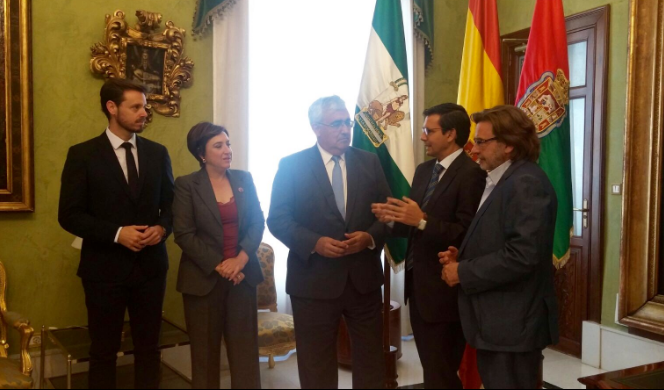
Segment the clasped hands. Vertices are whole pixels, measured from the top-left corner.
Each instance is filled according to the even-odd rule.
[[[401,200],[389,197],[386,203],[378,203],[372,204],[372,211],[380,222],[385,223],[401,223],[408,226],[417,227],[419,224],[425,217],[424,213],[416,202],[404,196]]]
[[[165,229],[161,226],[151,226],[153,227],[145,226],[126,226],[121,229],[118,239],[118,243],[124,246],[134,252],[138,253],[146,247],[156,245],[160,243],[164,237],[166,233]]]
[[[448,251],[439,253],[439,262],[444,266],[442,272],[441,278],[451,287],[457,286],[460,282],[458,271],[458,265],[459,267],[458,258],[458,249],[454,247],[449,247]]]
[[[337,258],[358,253],[370,247],[374,243],[371,235],[365,232],[355,232],[346,234],[344,236],[348,239],[344,241],[340,241],[327,237],[321,237],[316,244],[314,251],[320,255],[329,258]]]
[[[241,272],[249,261],[248,255],[242,250],[239,255],[235,258],[230,258],[225,260],[221,263],[214,269],[218,272],[220,276],[232,282],[234,286],[238,285],[245,279],[245,275]]]

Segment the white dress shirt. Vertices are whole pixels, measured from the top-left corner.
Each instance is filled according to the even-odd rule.
[[[480,204],[478,210],[480,209],[502,178],[507,171],[512,165],[512,161],[509,160],[500,166],[492,171],[488,172],[486,180],[486,185],[484,193]]]
[[[331,184],[332,184],[333,175],[333,171],[335,164],[333,160],[333,155],[321,147],[320,144],[317,144],[319,150],[321,154],[323,161],[325,167]],[[341,169],[342,174],[342,178],[344,189],[344,207],[347,208],[348,189],[347,182],[347,169],[345,157],[345,153],[340,156],[339,164]],[[374,250],[376,246],[372,236],[372,244],[368,249]]]
[[[128,183],[129,179],[126,156],[126,150],[121,146],[126,142],[132,143],[132,153],[136,164],[137,172],[140,173],[140,169],[139,165],[137,145],[136,134],[132,135],[132,137],[129,141],[125,141],[120,138],[111,132],[109,128],[106,128],[106,134],[110,141],[124,174]],[[114,241],[117,245],[122,227],[118,229],[118,230]]]

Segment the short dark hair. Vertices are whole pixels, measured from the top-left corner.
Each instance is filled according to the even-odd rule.
[[[200,122],[191,128],[187,137],[187,146],[189,151],[196,159],[202,168],[205,165],[201,156],[205,154],[206,147],[209,140],[223,133],[230,137],[228,130],[225,127],[213,124],[209,122]]]
[[[537,162],[540,154],[540,141],[534,124],[524,111],[514,106],[503,105],[472,114],[471,118],[475,123],[484,122],[488,122],[492,124],[494,135],[498,141],[514,148],[510,158],[514,161],[525,160],[533,162]]]
[[[471,125],[469,116],[465,108],[460,105],[452,103],[444,103],[424,110],[423,116],[440,115],[439,123],[443,133],[449,132],[453,129],[457,131],[457,136],[455,142],[462,148],[466,146],[470,136],[470,129]]]
[[[147,89],[142,85],[130,80],[117,78],[108,78],[100,90],[101,106],[102,110],[108,119],[111,117],[106,105],[108,101],[113,101],[118,107],[124,100],[124,92],[130,90],[141,92],[145,95],[147,94]]]

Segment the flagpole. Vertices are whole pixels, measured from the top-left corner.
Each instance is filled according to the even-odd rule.
[[[384,281],[383,314],[383,342],[385,362],[385,389],[394,389],[398,388],[398,378],[396,366],[398,358],[396,347],[391,346],[390,339],[390,323],[391,301],[391,266],[386,253],[384,255]]]

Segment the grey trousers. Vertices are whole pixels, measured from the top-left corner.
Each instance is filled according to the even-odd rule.
[[[183,294],[186,322],[191,344],[192,370],[192,388],[197,389],[220,389],[221,342],[223,337],[227,348],[231,374],[231,388],[236,389],[261,389],[259,362],[256,288],[249,286],[245,281],[236,287],[226,280],[220,280],[212,291],[204,297]]]
[[[542,349],[525,353],[492,352],[494,351],[477,350],[478,368],[483,384],[486,389],[533,389],[537,388],[539,380],[540,369],[543,359]]]
[[[381,310],[382,306],[380,289],[365,295],[360,294],[349,280],[343,295],[337,299],[329,300],[308,299],[291,296],[294,315],[300,383],[302,389],[338,389],[337,339],[339,326],[342,316],[345,318],[352,344],[353,376],[353,389],[380,389],[384,387],[385,367],[382,340],[383,331]]]

